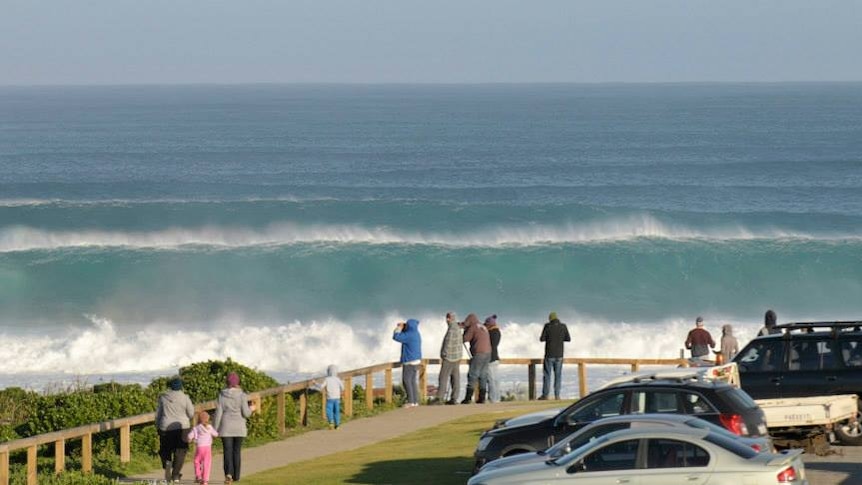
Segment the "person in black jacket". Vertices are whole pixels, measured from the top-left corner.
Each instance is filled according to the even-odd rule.
[[[564,342],[571,341],[567,326],[558,319],[556,312],[549,313],[549,322],[545,324],[540,339],[541,342],[545,342],[545,348],[543,364],[543,386],[542,395],[537,399],[542,400],[547,400],[550,392],[551,376],[552,371],[554,374],[554,389],[555,399],[560,400],[562,367],[564,351],[563,352]]]
[[[488,400],[492,403],[500,402],[499,373],[498,375],[499,361],[498,347],[501,339],[501,333],[497,321],[497,316],[493,315],[485,319],[484,325],[488,330],[491,343],[492,352],[491,353],[491,360],[487,368],[487,394]],[[480,400],[483,400],[483,396],[485,389],[480,392]]]

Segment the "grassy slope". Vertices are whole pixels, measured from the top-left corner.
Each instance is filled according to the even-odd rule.
[[[473,463],[472,455],[481,432],[491,427],[495,420],[523,414],[532,410],[522,409],[504,413],[475,415],[347,452],[311,460],[256,474],[242,480],[248,485],[278,485],[301,484],[305,485],[340,484],[373,484],[377,485],[414,484],[464,484],[469,478]]]

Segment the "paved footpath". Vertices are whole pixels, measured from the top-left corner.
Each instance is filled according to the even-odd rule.
[[[242,475],[245,476],[294,463],[354,449],[470,415],[498,412],[521,408],[525,413],[540,409],[535,403],[508,402],[496,404],[443,406],[421,406],[417,408],[399,409],[368,418],[362,418],[343,423],[339,430],[316,430],[264,445],[243,450],[242,461]],[[810,485],[862,485],[862,447],[845,447],[835,446],[835,454],[824,456],[805,455],[806,471]],[[222,483],[222,458],[220,454],[213,457],[211,483]],[[191,484],[195,476],[192,469],[193,453],[189,453],[183,471],[184,482]],[[163,478],[163,472],[159,470],[127,480],[151,481]],[[572,401],[561,401],[558,405],[567,405]]]
[[[523,402],[507,402],[495,404],[488,404],[420,406],[416,408],[398,409],[371,417],[344,422],[338,430],[316,430],[260,446],[242,449],[242,477],[274,468],[331,454],[350,450],[372,444],[425,428],[435,426],[456,419],[472,415],[506,411],[511,409],[522,408],[526,413],[542,408]],[[213,456],[211,483],[221,483],[223,476],[222,454]],[[193,453],[190,449],[182,473],[184,482],[194,481]],[[130,477],[127,481],[164,479],[163,470],[158,470],[135,477]],[[560,401],[559,405],[567,405],[572,401]]]

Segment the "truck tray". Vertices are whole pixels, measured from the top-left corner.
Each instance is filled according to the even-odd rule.
[[[858,410],[857,404],[858,396],[854,394],[795,398],[784,398],[755,400],[765,414],[768,429],[813,426],[823,426],[830,427],[835,424],[855,417]]]

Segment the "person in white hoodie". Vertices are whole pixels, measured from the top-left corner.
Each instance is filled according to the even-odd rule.
[[[191,421],[195,413],[193,404],[188,396],[182,391],[183,383],[179,376],[174,376],[169,382],[170,389],[159,396],[155,421],[160,440],[159,453],[165,473],[165,482],[180,481],[182,468],[188,448],[188,443],[183,439],[191,427]]]
[[[243,439],[247,436],[247,429],[246,420],[255,410],[255,406],[248,403],[249,399],[239,386],[240,382],[238,374],[230,372],[226,379],[228,387],[220,392],[217,401],[216,411],[214,419],[214,426],[222,440],[223,446],[223,466],[225,477],[225,483],[229,484],[240,479],[241,457],[241,448]]]
[[[321,392],[325,391],[326,407],[326,414],[330,429],[338,429],[341,422],[340,411],[342,395],[344,391],[344,385],[337,373],[337,367],[334,365],[329,365],[327,369],[327,376],[321,383],[316,386]]]

